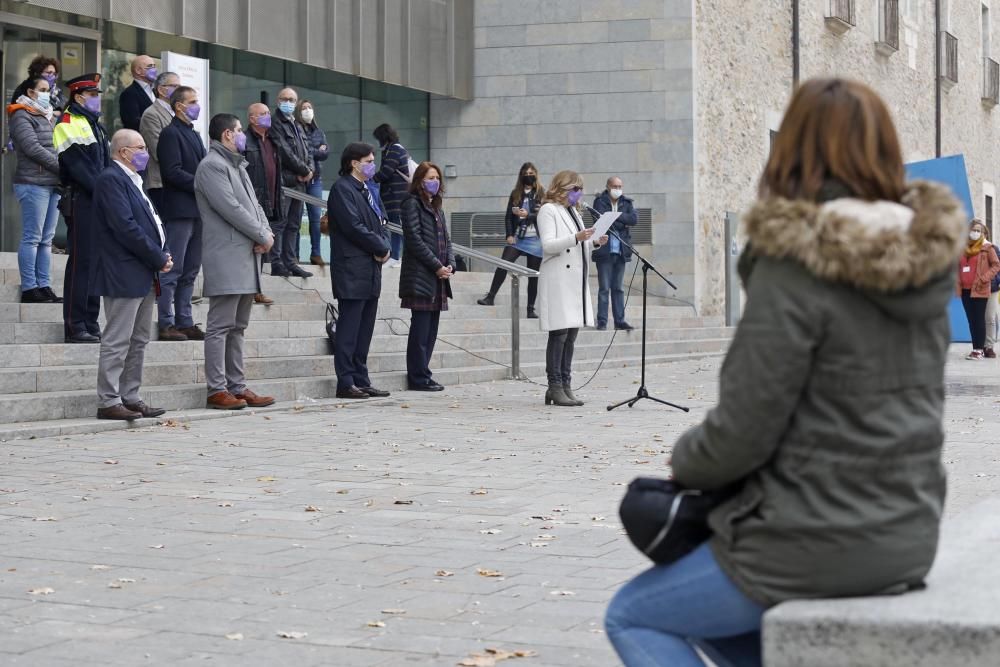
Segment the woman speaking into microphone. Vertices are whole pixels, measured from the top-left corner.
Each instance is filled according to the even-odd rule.
[[[541,243],[543,256],[539,274],[539,313],[541,330],[549,332],[546,355],[546,372],[549,386],[545,396],[545,405],[582,406],[583,402],[576,399],[571,390],[571,369],[576,337],[580,328],[595,325],[595,321],[589,285],[590,258],[592,250],[608,241],[606,236],[596,241],[592,241],[593,229],[586,229],[576,208],[583,194],[583,180],[575,171],[564,170],[554,176],[544,197],[544,202],[537,215],[537,230]]]

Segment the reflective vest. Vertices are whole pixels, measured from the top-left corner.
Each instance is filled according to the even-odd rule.
[[[53,131],[53,141],[57,154],[61,154],[71,146],[76,145],[88,146],[94,144],[97,140],[91,126],[85,116],[68,113],[63,113],[62,120],[55,127]]]

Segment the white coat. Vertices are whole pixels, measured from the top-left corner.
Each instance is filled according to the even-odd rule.
[[[578,242],[575,234],[585,228],[575,208],[572,215],[565,206],[549,203],[541,207],[537,215],[537,230],[542,244],[543,258],[539,272],[538,291],[538,312],[541,329],[547,331],[594,326],[595,321],[589,283],[590,257],[594,246],[592,241]]]

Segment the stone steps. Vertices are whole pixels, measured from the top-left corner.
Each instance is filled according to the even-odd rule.
[[[99,346],[64,344],[60,304],[20,304],[15,256],[0,252],[0,434],[59,432],[64,426],[43,423],[87,419],[97,431],[110,426],[92,419],[96,409],[96,374]],[[252,389],[287,402],[303,397],[322,400],[334,396],[336,383],[333,362],[325,332],[326,301],[333,299],[325,269],[310,279],[262,277],[263,291],[277,301],[273,306],[254,306],[245,346],[245,366]],[[454,299],[442,316],[439,338],[432,364],[436,379],[446,385],[499,380],[509,376],[510,352],[509,281],[492,308],[475,305],[492,280],[492,273],[460,273],[453,281]],[[205,400],[203,342],[162,342],[153,340],[147,347],[143,381],[145,401],[172,410],[203,410]],[[652,299],[647,333],[650,364],[721,353],[727,348],[731,332],[720,317],[698,317],[691,308],[668,300]],[[405,354],[410,312],[398,306],[398,271],[386,271],[376,327],[369,360],[374,382],[393,391],[405,386]],[[596,331],[583,329],[577,343],[575,368],[582,373],[597,366],[603,357],[615,367],[637,365],[641,350],[641,332]],[[525,318],[526,286],[522,284],[520,332],[522,372],[542,376],[547,333],[540,331],[539,321]],[[640,300],[632,299],[626,317],[636,326],[641,322]],[[208,299],[194,306],[195,321],[205,322]],[[52,284],[60,285],[64,258],[56,258]]]
[[[0,394],[0,441],[22,436],[28,425],[33,423],[93,417],[96,413],[96,396],[94,388],[27,394]],[[271,378],[254,381],[251,388],[259,394],[273,396],[283,402],[308,402],[314,399],[334,397],[336,388],[336,376],[328,375]],[[199,381],[184,384],[144,385],[140,395],[147,404],[170,409],[162,419],[184,417],[183,411],[204,409],[207,396],[206,386]],[[486,382],[507,379],[508,370],[500,366],[486,364],[480,365],[441,369],[435,372],[435,379],[446,386]],[[405,391],[405,373],[397,371],[371,373],[373,385],[395,392]],[[719,355],[719,350],[648,356],[647,363],[654,364]],[[596,368],[600,358],[575,360],[574,370],[581,381]],[[539,378],[539,398],[543,393],[544,362],[523,364],[523,371],[529,376]],[[630,357],[613,360],[615,368],[634,367],[638,370],[639,358]],[[160,420],[147,420],[152,424]]]

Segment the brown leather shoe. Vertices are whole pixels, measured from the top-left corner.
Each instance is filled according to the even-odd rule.
[[[259,293],[254,296],[254,304],[270,305],[274,303],[274,300],[261,293]]]
[[[159,329],[158,340],[163,341],[170,341],[179,342],[188,340],[188,337],[174,326],[172,325]]]
[[[238,410],[247,407],[247,402],[234,396],[227,391],[221,391],[208,396],[206,407],[211,409],[232,410]]]
[[[259,396],[249,389],[246,389],[241,393],[231,395],[238,399],[245,401],[246,405],[250,407],[264,407],[269,406],[275,403],[275,398],[268,396]]]
[[[317,266],[324,267],[326,264],[325,260],[319,255],[310,255],[310,263]]]
[[[122,403],[129,410],[140,413],[143,418],[151,418],[161,416],[167,411],[161,408],[154,408],[147,405],[141,400],[135,403]]]
[[[203,341],[205,338],[205,333],[196,325],[192,325],[191,327],[187,327],[176,329],[182,334],[186,336],[188,340]]]
[[[119,404],[109,407],[97,409],[97,418],[109,420],[125,420],[130,421],[138,419],[143,416],[141,413],[128,409],[123,404]]]

